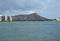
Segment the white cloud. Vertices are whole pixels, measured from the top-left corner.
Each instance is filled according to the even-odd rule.
[[[0,9],[3,13],[8,11],[9,13],[14,11],[15,9],[16,11],[15,12],[19,10],[21,10],[19,12],[23,10],[24,11],[28,11],[29,10],[33,11],[34,10],[35,11],[40,10],[44,7],[43,4],[45,5],[46,1],[44,4],[44,1],[40,0],[6,0],[1,2],[0,3],[1,3],[0,8],[2,9]],[[12,8],[13,8],[13,9],[12,10]],[[18,10],[16,10],[16,9],[17,9]],[[15,14],[15,13],[14,12],[14,14]]]
[[[54,13],[56,14],[55,17],[57,15],[58,16],[56,13],[58,13],[59,15],[60,11],[60,0],[0,0],[0,13],[3,13],[5,15],[10,15],[8,14],[12,15],[17,14],[21,14],[25,13],[23,14],[31,12],[36,12],[43,16],[45,16],[49,17],[54,15]]]

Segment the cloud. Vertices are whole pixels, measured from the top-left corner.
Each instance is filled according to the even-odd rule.
[[[23,11],[29,11],[27,10],[36,11],[41,9],[45,6],[42,6],[47,2],[43,0],[0,0],[0,10],[1,12],[0,13],[6,14],[3,12],[12,12],[13,10],[13,13],[15,9],[15,12],[19,10],[21,10],[18,12]],[[14,12],[13,14],[15,14]],[[45,2],[45,3],[44,4],[44,2]]]
[[[54,17],[59,16],[58,14],[57,16],[57,12],[59,15],[60,11],[60,0],[0,0],[0,14],[7,15],[12,15],[23,14],[24,13],[25,14],[30,12],[28,11],[32,12],[36,12],[43,16],[48,17],[49,18],[53,16]],[[55,13],[56,15],[54,16]]]
[[[4,11],[3,15],[9,16],[8,15],[11,16],[12,14],[12,16],[20,14],[18,15],[24,15],[28,14],[35,13],[35,11],[29,10],[28,11],[16,10],[13,9],[12,11],[7,11],[9,10]],[[11,15],[9,15],[9,14],[10,14]]]
[[[60,0],[50,0],[46,7],[42,10],[41,11],[43,16],[45,16],[49,18],[54,18],[59,17],[60,13]]]

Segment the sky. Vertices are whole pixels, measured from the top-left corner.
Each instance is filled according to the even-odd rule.
[[[39,14],[41,16],[48,18],[53,18],[51,19],[55,18],[60,17],[60,0],[0,0],[0,14],[3,15],[10,15],[8,16],[14,15],[25,14],[29,14],[34,13],[34,12]]]

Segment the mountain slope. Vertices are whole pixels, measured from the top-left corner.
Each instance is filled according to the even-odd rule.
[[[25,15],[20,15],[12,16],[14,22],[15,21],[46,21],[50,20],[46,18],[38,15],[37,13],[31,13],[33,14]]]

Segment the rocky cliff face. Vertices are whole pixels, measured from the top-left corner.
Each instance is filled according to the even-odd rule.
[[[20,15],[12,16],[12,20],[15,21],[46,21],[50,20],[46,18],[38,15],[37,13],[33,13],[29,15]]]

